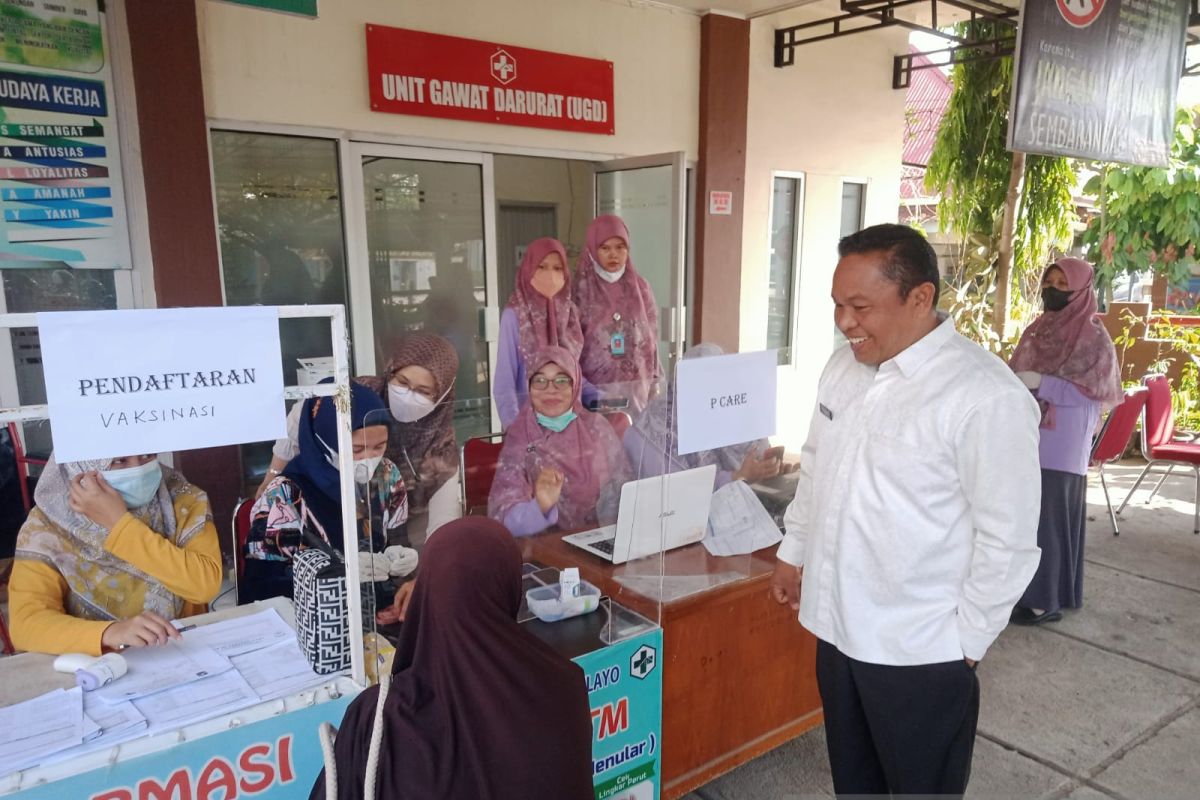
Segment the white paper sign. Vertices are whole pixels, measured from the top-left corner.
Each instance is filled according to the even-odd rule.
[[[776,430],[776,388],[777,354],[772,350],[679,361],[677,366],[675,399],[678,416],[678,452],[682,455],[752,441],[773,435]]]
[[[162,452],[277,439],[285,435],[285,413],[277,311],[268,306],[38,313],[38,323],[55,457],[60,462]]]
[[[732,215],[733,191],[710,190],[709,207],[709,215]]]

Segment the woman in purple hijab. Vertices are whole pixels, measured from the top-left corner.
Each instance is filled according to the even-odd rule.
[[[580,313],[584,340],[581,358],[582,375],[607,398],[627,398],[634,417],[644,409],[649,399],[657,393],[662,374],[657,351],[658,335],[657,303],[649,284],[637,273],[630,255],[631,246],[627,225],[616,215],[604,215],[594,219],[588,228],[585,248],[577,263],[572,298]]]
[[[534,240],[527,247],[520,266],[513,291],[501,316],[497,363],[493,380],[493,392],[503,430],[509,427],[528,398],[529,363],[537,351],[546,346],[561,346],[578,358],[583,344],[579,312],[570,298],[570,279],[565,248],[558,240],[546,237]],[[590,399],[589,386],[585,386],[584,395]]]
[[[394,659],[392,681],[378,718],[383,729],[376,771],[376,797],[400,800],[523,800],[530,798],[589,800],[593,797],[591,750],[592,726],[584,672],[515,622],[522,599],[521,558],[516,542],[500,524],[484,517],[468,517],[445,524],[429,541],[422,555],[422,565]],[[337,793],[327,793],[325,771],[318,776],[309,800],[362,800],[372,732],[377,714],[379,687],[370,687],[349,705],[333,746],[337,770]]]
[[[1038,543],[1042,553],[1037,572],[1012,614],[1013,623],[1031,625],[1059,621],[1063,610],[1082,606],[1087,475],[1091,439],[1103,406],[1114,407],[1123,397],[1115,348],[1107,332],[1098,319],[1091,264],[1077,258],[1060,258],[1045,270],[1042,282],[1043,313],[1025,330],[1009,364],[1038,400],[1043,412],[1040,434],[1040,455],[1042,482]]]
[[[615,522],[621,487],[631,474],[621,443],[606,418],[584,409],[581,402],[582,380],[576,358],[563,347],[545,347],[532,360],[528,402],[507,431],[489,497],[488,516],[505,524],[514,536],[531,535],[555,526],[565,531]]]

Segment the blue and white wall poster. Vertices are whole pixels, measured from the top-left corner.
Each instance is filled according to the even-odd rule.
[[[1025,0],[1022,5],[1014,68],[1013,89],[1008,136],[1009,149],[1022,152],[1153,166],[1167,166],[1172,141],[1178,89],[1183,67],[1190,0]]]
[[[0,209],[1,213],[0,268],[129,268],[131,264],[111,66],[106,45],[106,16],[98,0],[0,0]]]

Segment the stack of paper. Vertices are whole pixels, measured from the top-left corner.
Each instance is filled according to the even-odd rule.
[[[183,637],[187,642],[208,646],[219,654],[228,658],[272,646],[283,642],[296,640],[295,632],[279,615],[273,608],[264,611],[202,626],[186,632]]]
[[[220,674],[132,701],[134,706],[147,720],[151,734],[180,728],[189,724],[202,721],[256,704],[261,700],[241,675],[232,669]]]
[[[67,759],[143,736],[180,728],[325,683],[334,676],[316,674],[299,648],[294,632],[272,608],[262,612],[187,630],[181,639],[156,647],[131,649],[123,652],[129,672],[106,687],[85,694],[78,688],[50,692],[26,702],[0,709],[0,776],[21,769]]]
[[[747,484],[742,481],[731,481],[713,494],[707,535],[702,542],[712,556],[727,556],[747,554],[778,543],[784,537],[769,514]]]
[[[58,689],[27,701],[0,708],[0,776],[40,763],[53,754],[81,744],[87,730],[95,728],[94,724],[86,727],[80,688],[66,690]]]
[[[269,647],[232,658],[236,670],[243,676],[263,701],[284,697],[310,687],[327,682],[331,676],[319,674],[313,671],[307,659],[301,651],[295,637]]]
[[[230,670],[232,666],[229,660],[209,647],[183,638],[158,646],[125,650],[124,655],[128,668],[128,673],[112,683],[91,693],[99,700],[110,704],[144,697]]]
[[[148,727],[146,720],[130,701],[112,704],[93,699],[93,693],[84,693],[82,702],[85,728],[84,742],[41,759],[38,765],[46,765],[67,760],[92,752],[102,750],[145,735]]]

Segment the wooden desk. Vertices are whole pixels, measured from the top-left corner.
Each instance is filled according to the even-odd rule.
[[[815,675],[816,639],[799,625],[794,611],[769,599],[768,586],[775,565],[774,547],[748,556],[715,559],[699,543],[666,553],[662,567],[667,576],[712,575],[737,571],[726,583],[662,604],[660,618],[664,636],[662,785],[664,798],[675,799],[821,723],[822,715]],[[646,563],[614,566],[561,541],[562,533],[550,533],[521,540],[527,560],[559,567],[578,566],[582,577],[621,603],[653,619],[659,617],[658,602],[624,587],[616,578],[647,571]]]

